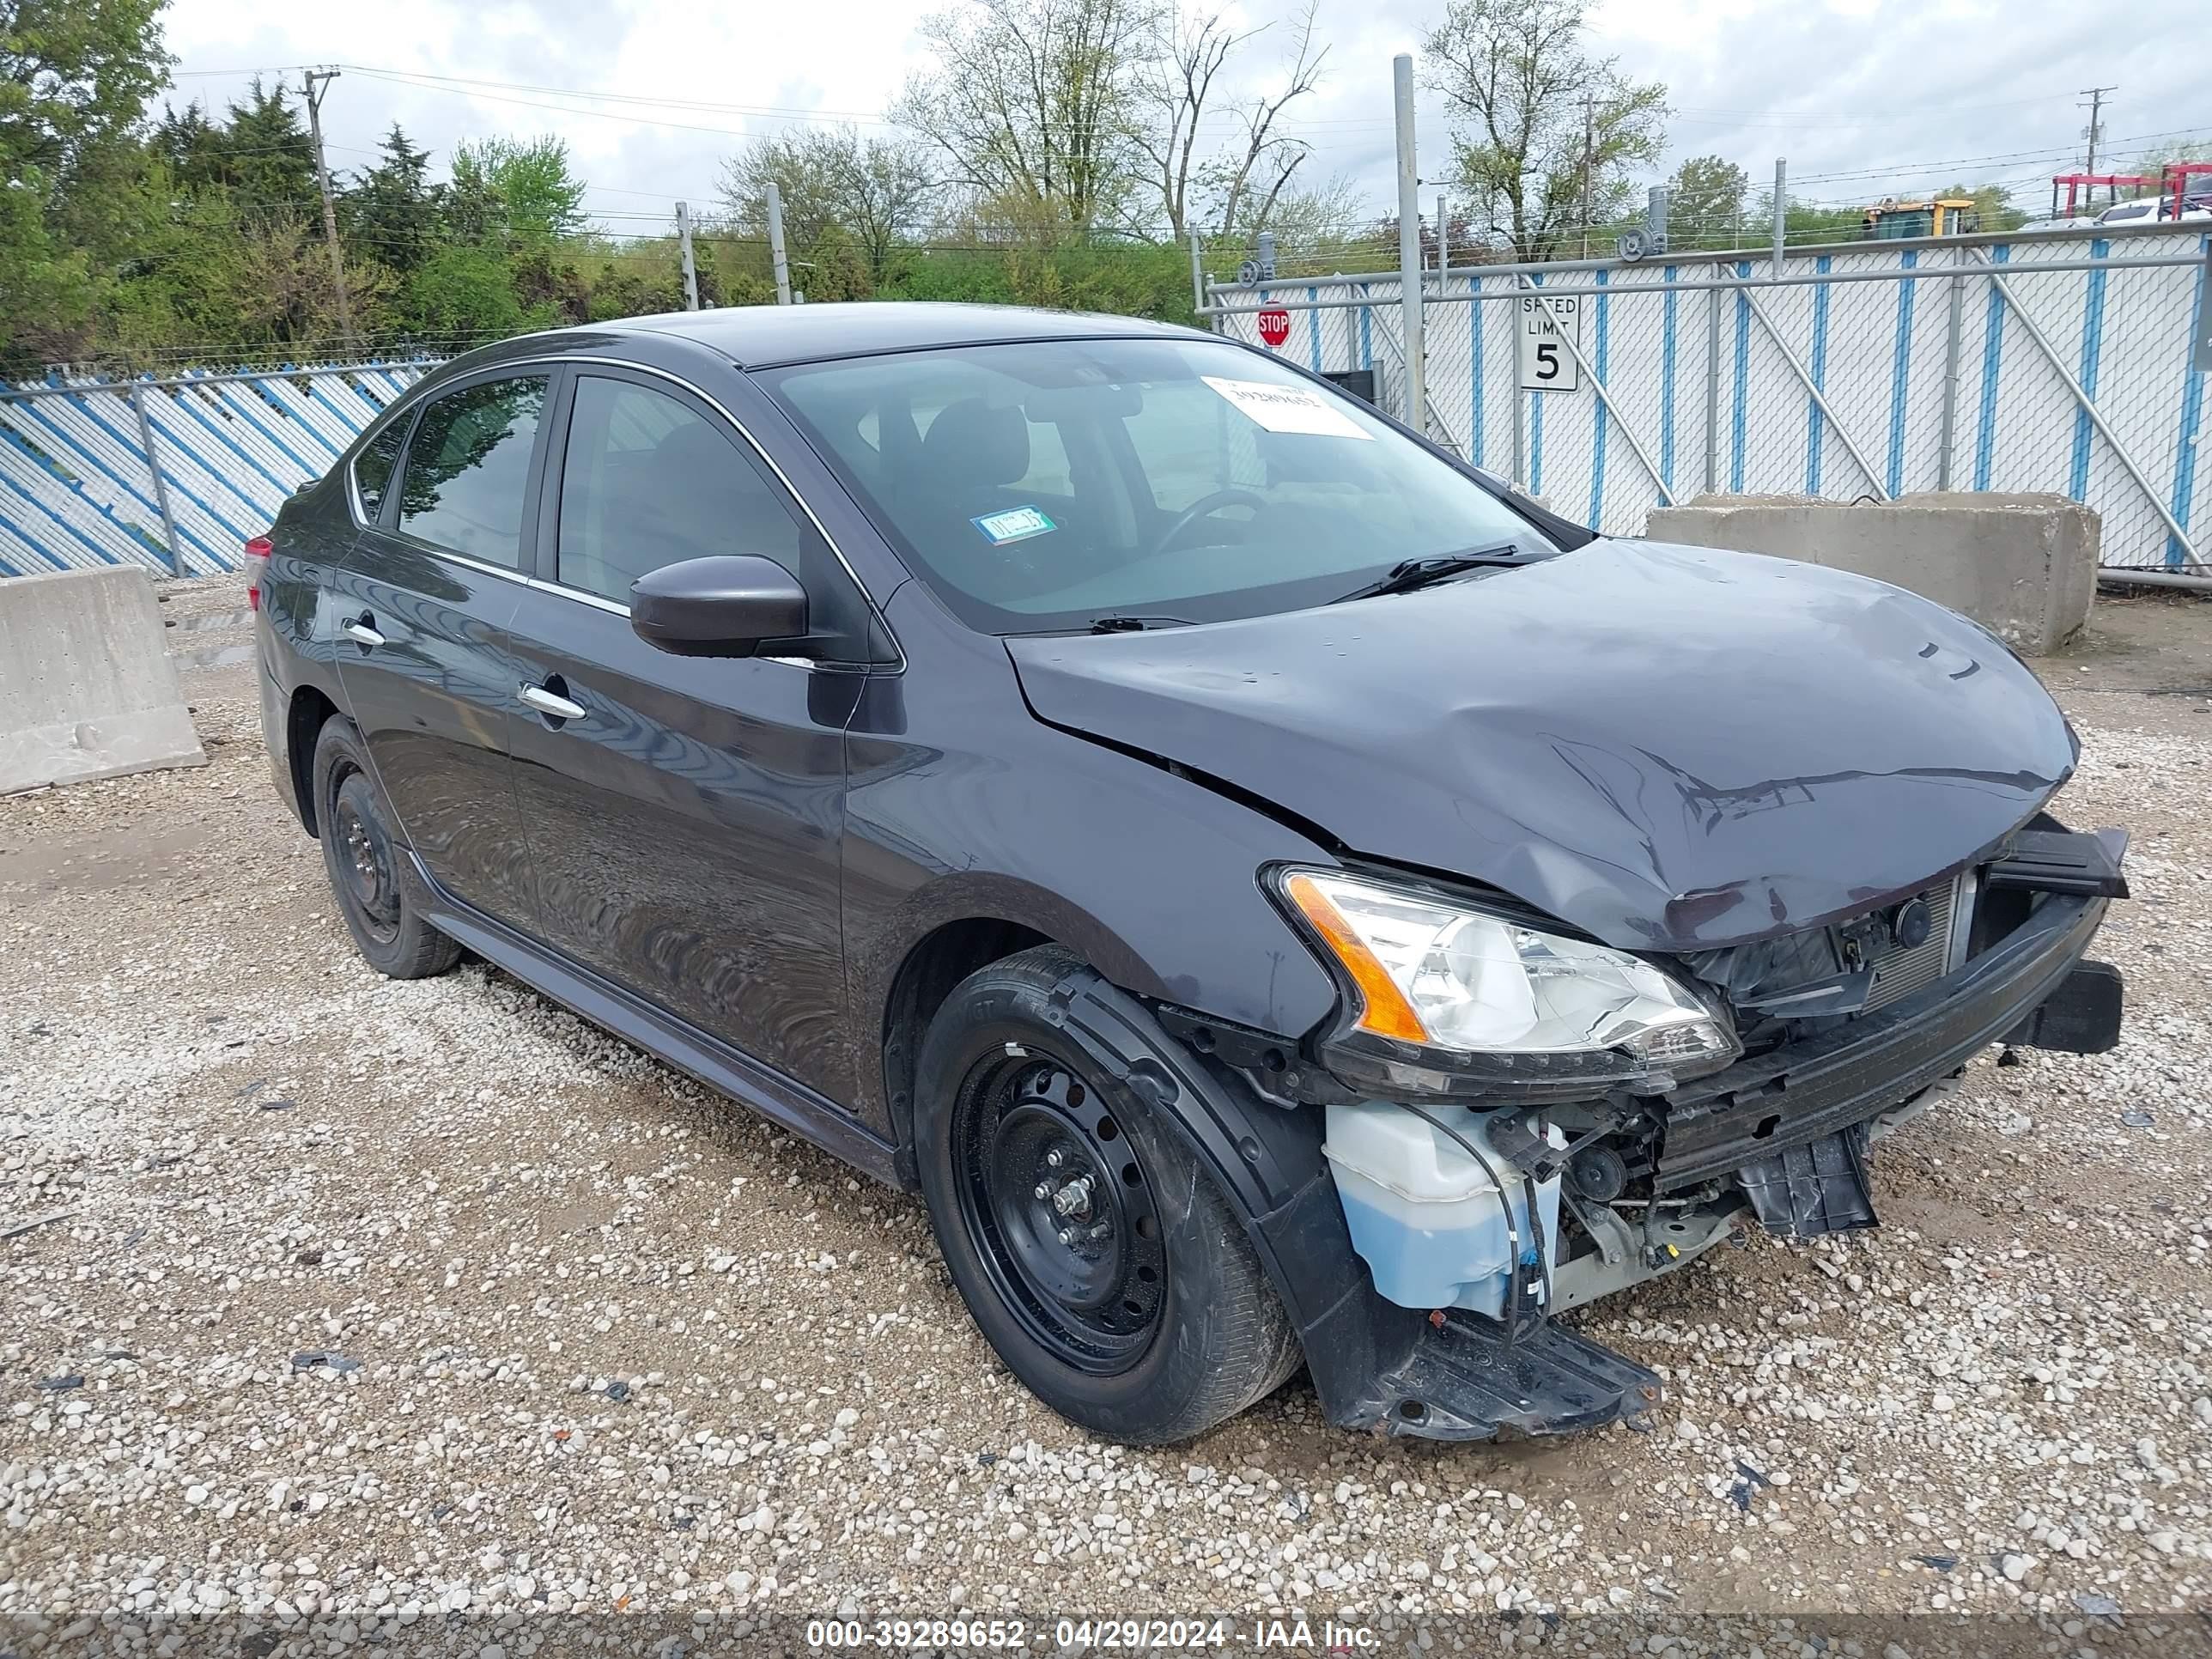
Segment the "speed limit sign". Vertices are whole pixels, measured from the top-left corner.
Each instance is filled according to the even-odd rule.
[[[1519,300],[1517,353],[1519,386],[1525,391],[1579,391],[1581,336],[1579,295],[1523,294]]]

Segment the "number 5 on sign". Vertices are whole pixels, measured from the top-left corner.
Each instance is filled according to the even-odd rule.
[[[1572,392],[1579,391],[1581,336],[1579,296],[1523,294],[1519,301],[1517,356],[1519,385],[1523,391],[1553,391]]]

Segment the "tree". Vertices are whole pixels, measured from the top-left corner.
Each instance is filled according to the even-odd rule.
[[[287,216],[319,209],[319,188],[312,141],[282,81],[270,89],[257,76],[251,84],[246,100],[228,106],[227,124],[220,134],[217,181],[245,209]]]
[[[583,226],[581,203],[586,186],[572,175],[566,142],[548,135],[528,142],[495,137],[458,145],[453,156],[452,188],[456,229],[471,238],[527,238],[545,240],[575,234]]]
[[[801,270],[794,274],[794,285],[803,289],[811,301],[832,301],[867,298],[872,291],[871,274],[861,252],[848,232],[841,224],[832,223],[806,248]]]
[[[1749,187],[1748,175],[1743,168],[1717,155],[1688,158],[1678,168],[1670,183],[1668,231],[1671,244],[1682,249],[1726,248],[1737,246]]]
[[[164,161],[179,190],[220,186],[223,178],[225,141],[224,130],[209,120],[204,106],[195,100],[180,113],[166,105],[150,141],[155,153]]]
[[[507,263],[494,251],[473,244],[459,243],[440,246],[411,274],[402,301],[402,320],[407,326],[442,341],[457,340],[463,343],[520,332],[550,319],[529,316],[518,298]]]
[[[161,0],[0,0],[0,354],[75,355],[91,317],[104,267],[125,252],[102,228],[100,204],[138,172],[136,128],[171,60],[162,48],[157,17]]]
[[[1633,198],[1633,170],[1656,163],[1663,149],[1664,87],[1624,77],[1614,58],[1593,58],[1584,46],[1587,0],[1451,0],[1444,21],[1425,41],[1431,81],[1452,112],[1455,169],[1488,221],[1487,229],[1522,260],[1556,257],[1568,234],[1621,216]]]
[[[835,128],[801,128],[780,137],[758,138],[725,164],[721,194],[739,233],[757,238],[766,234],[765,191],[771,181],[780,189],[787,241],[793,247],[811,247],[831,225],[842,227],[859,247],[872,283],[884,280],[896,246],[927,228],[939,190],[927,150],[912,141],[862,137],[849,125]]]
[[[1270,211],[1310,148],[1280,131],[1278,123],[1285,107],[1316,87],[1328,49],[1314,47],[1315,3],[1309,0],[1279,90],[1226,106],[1243,129],[1238,141],[1215,149],[1200,149],[1200,129],[1215,110],[1218,83],[1239,51],[1270,26],[1237,32],[1219,12],[1164,11],[1156,21],[1152,51],[1136,76],[1139,94],[1147,117],[1137,131],[1137,143],[1146,159],[1172,240],[1180,243],[1201,216],[1222,231],[1263,229]]]
[[[441,194],[427,178],[430,152],[413,146],[396,121],[382,142],[382,160],[360,173],[339,198],[342,239],[403,276],[416,268],[435,249],[441,233]]]
[[[1153,29],[1151,0],[967,0],[924,20],[920,32],[935,52],[935,68],[910,80],[894,114],[939,151],[985,227],[998,222],[1025,239],[1085,239],[1097,229],[1118,225],[1135,185],[1141,158],[1133,136],[1141,100],[1138,74]]]

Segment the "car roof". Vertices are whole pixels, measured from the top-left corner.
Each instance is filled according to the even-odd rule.
[[[746,368],[764,368],[805,362],[963,344],[1052,339],[1199,336],[1199,331],[1139,319],[1020,307],[928,301],[857,301],[785,306],[756,305],[659,313],[595,325],[589,328],[676,336],[698,343]]]

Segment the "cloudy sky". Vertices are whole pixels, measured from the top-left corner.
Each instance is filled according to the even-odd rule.
[[[373,6],[300,5],[296,0],[174,0],[166,17],[178,100],[223,103],[258,70],[297,83],[299,64],[348,64],[324,106],[333,169],[362,167],[395,118],[442,163],[454,141],[494,132],[562,136],[592,188],[586,206],[614,230],[659,229],[678,198],[711,204],[722,160],[745,138],[813,118],[887,132],[880,113],[926,56],[912,25],[931,0],[847,0],[696,6],[652,0],[384,0]],[[2106,152],[2122,162],[2178,139],[2212,140],[2212,80],[2204,71],[2203,13],[2189,0],[2136,0],[2124,10],[2051,0],[1611,0],[1593,14],[1596,44],[1636,76],[1664,82],[1673,106],[1668,169],[1689,155],[1721,154],[1762,180],[1786,155],[1796,194],[1855,203],[1961,179],[2009,183],[2021,207],[2048,204],[2050,174],[2079,166],[2086,116],[2081,88],[2105,83]],[[1327,79],[1293,125],[1316,149],[1308,167],[1346,177],[1379,213],[1391,191],[1391,64],[1441,17],[1445,0],[1322,0],[1318,33],[1329,46]],[[1443,118],[1437,98],[1425,91],[1420,112],[1425,174],[1442,170]],[[1252,23],[1289,18],[1299,0],[1234,0],[1234,14]],[[1263,73],[1290,26],[1280,21],[1246,58]]]

